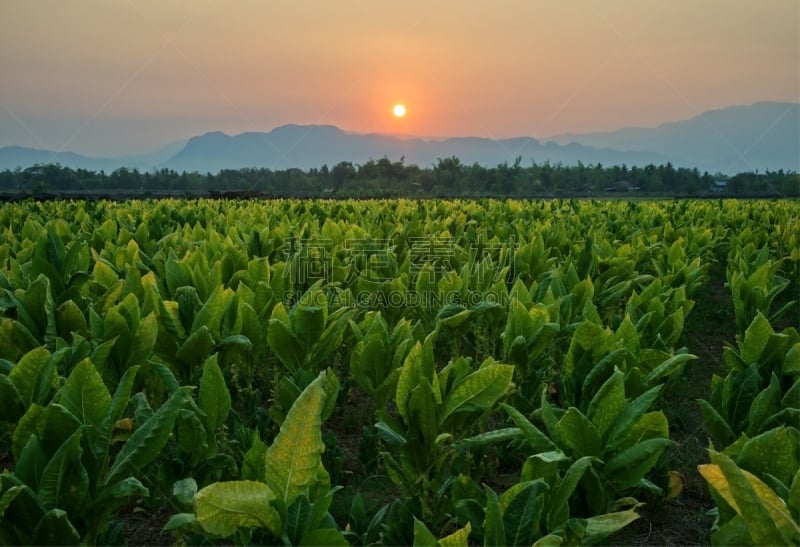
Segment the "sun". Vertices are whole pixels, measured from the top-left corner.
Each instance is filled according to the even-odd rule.
[[[392,111],[394,116],[398,118],[401,118],[405,116],[406,112],[406,107],[402,104],[399,103],[394,105]]]

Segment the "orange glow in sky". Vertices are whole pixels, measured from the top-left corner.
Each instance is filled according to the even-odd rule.
[[[229,1],[109,2],[105,0],[3,0],[0,9],[4,23],[0,38],[0,146],[10,144],[69,150],[90,154],[133,153],[209,131],[267,131],[281,124],[332,124],[351,132],[433,136],[536,137],[652,125],[690,117],[709,109],[761,101],[797,101],[800,97],[800,3],[796,0],[706,0],[563,2],[557,0],[480,2],[410,0],[388,17],[389,3],[360,1],[255,2],[242,0]],[[410,112],[404,119],[391,115],[391,108],[402,98]]]

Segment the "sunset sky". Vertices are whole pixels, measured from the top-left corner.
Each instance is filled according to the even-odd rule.
[[[0,146],[14,144],[97,155],[149,152],[172,141],[215,130],[236,133],[268,130],[287,123],[336,125],[347,131],[429,136],[544,137],[567,132],[584,132],[650,125],[691,117],[705,110],[765,100],[794,102],[800,99],[800,4],[799,0],[539,1],[308,1],[286,2],[249,0],[0,0]],[[405,104],[408,114],[400,120],[391,114],[397,102]]]

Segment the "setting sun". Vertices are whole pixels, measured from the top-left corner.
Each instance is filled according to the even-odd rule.
[[[395,104],[392,110],[394,116],[398,118],[401,118],[405,116],[406,112],[406,107],[402,104]]]

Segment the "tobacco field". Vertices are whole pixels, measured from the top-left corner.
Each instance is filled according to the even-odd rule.
[[[698,543],[721,545],[800,544],[800,205],[799,201],[397,200],[164,200],[25,202],[0,205],[0,545],[254,545],[576,545],[666,542],[636,526],[660,513],[665,530],[684,526],[676,514],[688,507],[702,519]],[[705,342],[709,332],[722,333],[713,347]]]

